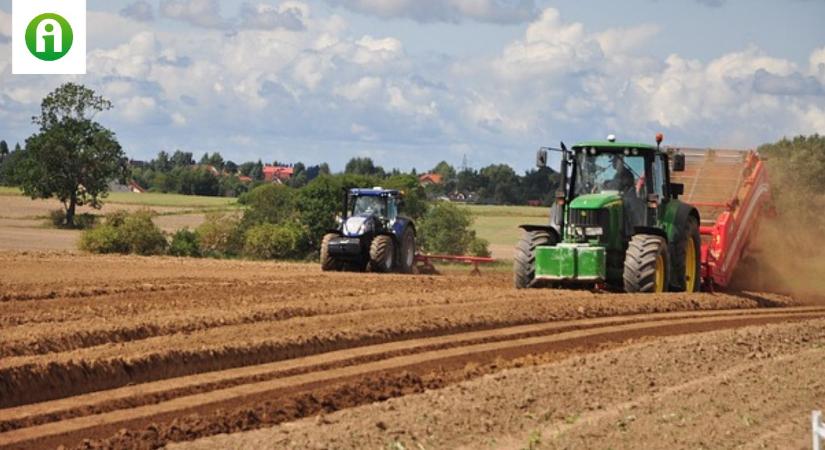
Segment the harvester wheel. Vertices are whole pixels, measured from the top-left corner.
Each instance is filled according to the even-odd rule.
[[[673,265],[671,290],[679,292],[701,292],[701,239],[698,221],[693,217],[689,217],[685,225],[684,234],[685,238],[681,242],[677,243],[673,257]]]
[[[329,253],[329,244],[332,239],[339,237],[338,234],[330,233],[323,236],[320,252],[321,267],[323,271],[338,271],[342,270],[343,266],[342,262],[335,259]]]
[[[415,234],[411,227],[407,227],[402,235],[399,262],[400,260],[399,268],[399,272],[407,274],[412,273],[415,265],[415,255],[416,249],[415,238]]]
[[[669,257],[666,240],[659,236],[641,234],[633,237],[630,242],[625,259],[623,278],[625,291],[629,293],[658,293],[665,292],[669,285],[668,280]]]
[[[514,265],[514,284],[517,289],[525,289],[530,287],[535,277],[535,252],[537,247],[542,246],[551,246],[558,243],[554,235],[546,231],[536,230],[538,231],[525,231],[515,250]]]
[[[370,251],[370,255],[369,268],[371,272],[388,273],[392,271],[394,263],[394,244],[391,236],[385,235],[379,235],[374,238],[371,244]]]

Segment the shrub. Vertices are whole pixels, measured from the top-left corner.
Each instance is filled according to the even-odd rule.
[[[431,253],[443,253],[453,255],[462,255],[467,253],[476,238],[474,231],[470,229],[472,222],[472,217],[470,212],[447,202],[439,202],[434,205],[423,217],[419,224],[418,230],[421,237],[421,245],[424,250]]]
[[[200,257],[201,255],[199,240],[197,234],[187,228],[178,230],[173,236],[169,249],[169,254],[173,256],[184,257]]]
[[[201,254],[216,257],[220,257],[235,256],[239,255],[243,247],[243,234],[240,228],[240,220],[237,215],[220,212],[207,213],[205,222],[196,229]]]
[[[152,221],[153,214],[148,211],[139,211],[130,215],[124,220],[123,224],[119,229],[124,240],[128,245],[130,253],[142,255],[156,255],[165,253],[168,243],[164,234]]]
[[[98,216],[88,213],[76,214],[74,218],[74,227],[68,227],[66,223],[66,212],[62,209],[57,210],[52,210],[49,215],[49,221],[51,225],[57,228],[63,229],[67,228],[84,230],[93,228],[97,222]]]
[[[79,245],[80,249],[88,252],[104,254],[113,253],[120,253],[124,254],[128,253],[129,249],[128,244],[124,242],[120,233],[116,227],[106,224],[83,232],[81,236]]]
[[[295,191],[287,186],[268,184],[260,186],[241,196],[239,203],[247,206],[243,219],[243,226],[247,228],[266,223],[278,225],[286,222],[295,216]]]
[[[105,223],[92,229],[86,231],[81,235],[80,249],[95,253],[120,253],[124,254],[131,253],[142,255],[155,255],[164,253],[168,244],[163,233],[152,221],[153,214],[149,211],[141,211],[131,214],[121,211],[108,215]]]
[[[305,237],[305,233],[299,226],[292,224],[283,225],[263,224],[251,228],[247,231],[245,237],[244,254],[250,257],[262,259],[278,259],[296,257],[303,251]]]
[[[489,249],[489,242],[484,239],[476,237],[472,242],[469,249],[469,253],[473,256],[480,257],[491,257],[491,252]]]

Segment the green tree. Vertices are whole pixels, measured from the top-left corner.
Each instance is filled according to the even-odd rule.
[[[127,169],[125,154],[113,133],[92,119],[96,114],[113,108],[111,102],[82,85],[68,83],[59,87],[42,101],[40,116],[33,117],[33,123],[40,126],[40,131],[26,140],[26,155],[17,174],[23,192],[33,198],[56,198],[63,203],[66,214],[66,226],[73,226],[77,206],[88,205],[99,209],[102,205],[102,200],[108,193],[108,182],[118,177],[125,177]]]
[[[168,153],[164,151],[160,151],[157,156],[150,164],[153,169],[160,172],[167,173],[172,170],[173,164]]]
[[[0,158],[4,157],[10,153],[8,145],[6,141],[2,140],[1,142],[0,140]]]
[[[423,249],[429,253],[442,253],[452,255],[463,255],[471,251],[477,254],[484,254],[485,242],[477,239],[475,233],[471,228],[473,222],[472,215],[469,210],[461,208],[448,202],[439,202],[429,209],[418,225],[420,240]]]
[[[442,161],[434,167],[430,172],[437,174],[441,176],[444,182],[450,181],[456,178],[456,172],[454,168],[449,164],[445,161]]]
[[[264,166],[261,160],[259,159],[252,168],[248,176],[255,181],[264,181]]]
[[[174,166],[179,167],[186,167],[194,165],[195,163],[192,152],[182,152],[181,150],[177,150],[172,156],[171,160]]]
[[[295,199],[296,193],[293,189],[283,185],[266,184],[256,188],[240,197],[239,202],[247,207],[243,218],[244,226],[249,227],[261,224],[272,224],[279,225],[285,223],[295,217]]]
[[[383,178],[385,174],[384,169],[379,166],[376,166],[371,158],[366,157],[364,158],[357,157],[352,159],[346,164],[345,171],[346,174],[359,175],[376,176]]]

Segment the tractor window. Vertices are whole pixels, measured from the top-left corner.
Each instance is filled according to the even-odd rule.
[[[375,214],[380,217],[385,217],[386,213],[386,200],[380,197],[366,196],[362,196],[356,198],[353,204],[353,210],[352,215],[354,216]]]
[[[577,154],[576,175],[576,185],[574,189],[574,196],[606,192],[617,192],[623,195],[634,194],[638,195],[639,188],[644,189],[645,159],[641,156],[628,156],[618,153],[600,153],[595,155],[582,151]]]
[[[396,199],[392,198],[387,200],[387,218],[389,221],[393,221],[397,218],[398,212],[398,207]]]
[[[661,155],[657,155],[655,159],[653,170],[653,193],[658,195],[661,200],[665,199],[664,181],[665,169],[665,165],[664,160]]]

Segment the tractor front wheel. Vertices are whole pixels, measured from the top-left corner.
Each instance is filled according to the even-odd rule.
[[[540,246],[551,246],[557,244],[555,236],[547,231],[538,230],[534,231],[525,231],[515,249],[514,264],[514,284],[517,289],[527,289],[531,286],[535,278],[535,256],[536,248]]]
[[[329,245],[332,240],[339,237],[339,235],[334,233],[329,233],[324,236],[322,240],[320,252],[321,267],[323,272],[332,271],[341,271],[344,265],[329,254]]]
[[[668,269],[670,265],[667,243],[661,236],[641,234],[633,237],[630,242],[625,258],[623,278],[625,291],[629,293],[661,293],[666,291],[669,285]]]
[[[394,263],[394,244],[391,236],[385,235],[379,235],[374,238],[370,247],[370,253],[369,268],[371,272],[388,273],[392,271]]]

